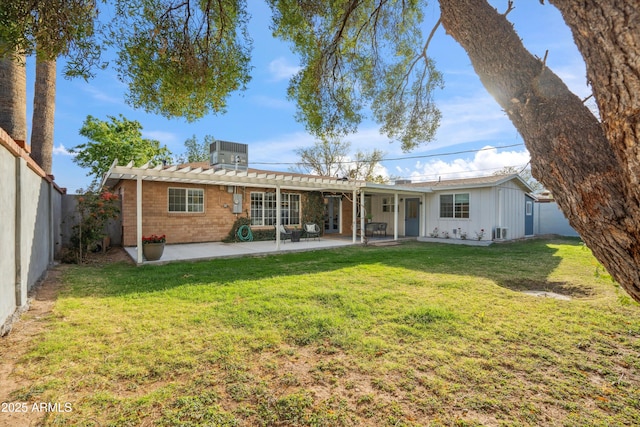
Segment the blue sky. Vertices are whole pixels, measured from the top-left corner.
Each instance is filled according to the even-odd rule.
[[[87,82],[81,79],[68,81],[59,76],[57,85],[53,172],[56,182],[71,193],[88,186],[91,180],[86,171],[74,164],[68,149],[86,141],[77,133],[88,114],[103,120],[121,114],[142,124],[144,137],[158,140],[176,154],[184,152],[184,141],[195,134],[201,142],[206,134],[219,139],[249,144],[250,167],[286,172],[297,159],[294,149],[313,145],[314,140],[295,119],[295,104],[286,98],[288,79],[298,68],[298,60],[286,44],[272,38],[270,28],[270,11],[262,1],[248,1],[252,18],[249,30],[254,41],[252,79],[246,91],[230,96],[227,114],[209,116],[192,123],[179,119],[168,119],[133,109],[124,102],[125,88],[111,69],[99,72],[96,78]],[[505,166],[524,167],[530,159],[521,138],[504,113],[483,87],[473,70],[464,50],[440,27],[429,49],[445,79],[445,88],[434,95],[444,116],[435,140],[409,153],[403,153],[399,145],[379,133],[379,126],[372,122],[363,123],[357,133],[349,137],[353,150],[382,149],[389,160],[383,162],[381,172],[386,175],[415,181],[485,175],[489,175]],[[514,9],[509,15],[525,45],[534,54],[542,58],[548,49],[547,65],[562,78],[573,92],[584,98],[591,94],[586,82],[584,64],[559,13],[553,6],[530,0],[516,0]],[[429,32],[439,15],[437,3],[433,1],[426,11],[425,34]],[[28,98],[32,96],[33,66],[28,68]],[[507,1],[490,1],[502,12],[506,7]],[[508,148],[469,152],[464,151],[500,146],[513,146]]]

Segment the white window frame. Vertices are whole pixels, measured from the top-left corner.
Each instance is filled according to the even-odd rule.
[[[204,213],[204,188],[191,188],[169,187],[167,191],[167,209],[169,213]],[[178,196],[182,198],[180,205],[180,207],[185,209],[176,210],[174,206],[172,211],[172,190],[176,192],[183,192]]]
[[[394,212],[395,210],[395,198],[393,197],[383,197],[382,200],[382,211],[385,212]]]
[[[439,218],[444,219],[465,219],[465,220],[470,218],[470,193],[448,193],[444,194],[439,194]],[[451,216],[443,216],[443,208],[442,197],[450,196],[452,201]],[[461,197],[466,196],[466,204],[467,208],[466,211],[463,208],[465,201],[456,201],[457,197]],[[466,213],[466,217],[464,214]]]
[[[533,201],[527,200],[526,203],[526,216],[532,216],[533,214]]]
[[[250,205],[251,225],[256,226],[270,226],[275,225],[276,219],[275,203],[276,197],[275,193],[271,192],[250,192]],[[301,223],[301,195],[298,193],[281,193],[281,203],[280,210],[282,223],[285,225],[299,226]]]

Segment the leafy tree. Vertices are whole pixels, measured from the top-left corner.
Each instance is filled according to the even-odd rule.
[[[384,182],[384,177],[375,175],[375,170],[385,154],[381,151],[376,149],[370,152],[358,151],[355,154],[354,159],[350,159],[349,152],[351,144],[336,137],[323,137],[315,142],[313,146],[305,148],[300,148],[295,150],[300,160],[297,164],[295,171],[306,173],[311,173],[322,176],[337,176],[379,182]]]
[[[8,65],[10,73],[0,73],[0,86],[14,90],[18,89],[14,97],[8,98],[0,111],[0,124],[8,130],[16,140],[26,140],[26,127],[21,131],[23,121],[26,125],[26,89],[23,82],[26,78],[25,55],[36,54],[36,72],[31,141],[32,157],[47,173],[51,173],[52,165],[56,79],[56,59],[60,56],[67,57],[65,72],[66,77],[81,76],[86,78],[91,75],[91,68],[99,61],[100,49],[94,37],[94,22],[97,15],[96,3],[92,0],[36,0],[34,1],[8,1],[0,3],[0,56],[2,62],[15,61]]]
[[[120,119],[112,116],[108,116],[109,121],[103,121],[88,115],[79,133],[90,141],[72,148],[70,152],[75,154],[74,161],[81,167],[90,169],[88,175],[94,175],[93,185],[97,184],[108,170],[116,159],[121,165],[132,161],[137,167],[149,162],[155,164],[170,160],[171,153],[166,146],[161,146],[158,140],[142,139],[142,127],[139,122],[129,120],[120,114]]]
[[[203,141],[199,142],[195,134],[190,138],[184,141],[184,145],[186,149],[186,152],[176,158],[176,163],[183,163],[202,162],[210,160],[210,146],[216,139],[211,135],[206,135]]]
[[[246,29],[248,19],[245,0],[186,0],[179,2],[171,0],[116,0],[116,15],[111,25],[111,36],[118,49],[117,70],[121,80],[128,85],[127,101],[134,107],[169,117],[185,117],[189,122],[211,113],[225,112],[227,96],[234,91],[244,89],[249,80],[251,42]]]
[[[506,12],[500,13],[485,0],[439,0],[441,16],[438,22],[465,50],[483,84],[505,111],[522,136],[530,153],[533,176],[552,192],[564,213],[596,257],[635,300],[640,301],[640,115],[640,10],[636,0],[623,0],[614,2],[549,0],[560,10],[586,63],[587,73],[600,114],[598,119],[546,65],[545,60],[527,52],[508,17],[514,2],[508,1]],[[274,13],[274,34],[293,42],[293,48],[300,56],[305,68],[292,79],[289,93],[298,103],[300,116],[312,132],[346,132],[354,129],[362,119],[364,107],[369,106],[385,132],[401,141],[405,150],[431,139],[439,117],[430,94],[441,85],[441,78],[427,54],[430,38],[420,33],[425,5],[420,1],[388,2],[371,0],[322,2],[302,2],[291,0],[268,0]]]
[[[527,168],[520,170],[518,168],[511,166],[507,166],[502,169],[498,171],[494,172],[494,175],[509,175],[518,174],[532,189],[534,193],[540,193],[544,188],[540,182],[539,182],[532,176],[530,168]]]
[[[120,210],[118,200],[119,196],[104,189],[99,191],[87,191],[77,197],[77,206],[76,211],[73,215],[73,220],[77,222],[72,228],[72,234],[70,239],[72,244],[72,252],[76,261],[81,264],[85,259],[91,246],[95,244],[108,234],[106,232],[106,227],[109,221],[118,218]]]

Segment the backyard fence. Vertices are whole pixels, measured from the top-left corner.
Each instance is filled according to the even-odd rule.
[[[61,203],[64,190],[58,187],[53,181],[29,156],[28,151],[9,137],[5,131],[0,128],[0,298],[0,336],[9,332],[14,315],[27,306],[28,291],[43,277],[61,246]]]

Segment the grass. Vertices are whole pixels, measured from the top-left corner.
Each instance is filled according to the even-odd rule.
[[[73,412],[47,414],[44,425],[115,426],[373,426],[584,425],[640,425],[640,309],[602,271],[588,251],[577,240],[538,240],[487,247],[410,243],[385,248],[359,247],[254,258],[136,267],[120,264],[101,267],[70,267],[47,332],[37,339],[18,371],[32,383],[14,394],[15,400],[72,402]],[[572,296],[570,302],[530,296],[521,290],[546,290]]]

